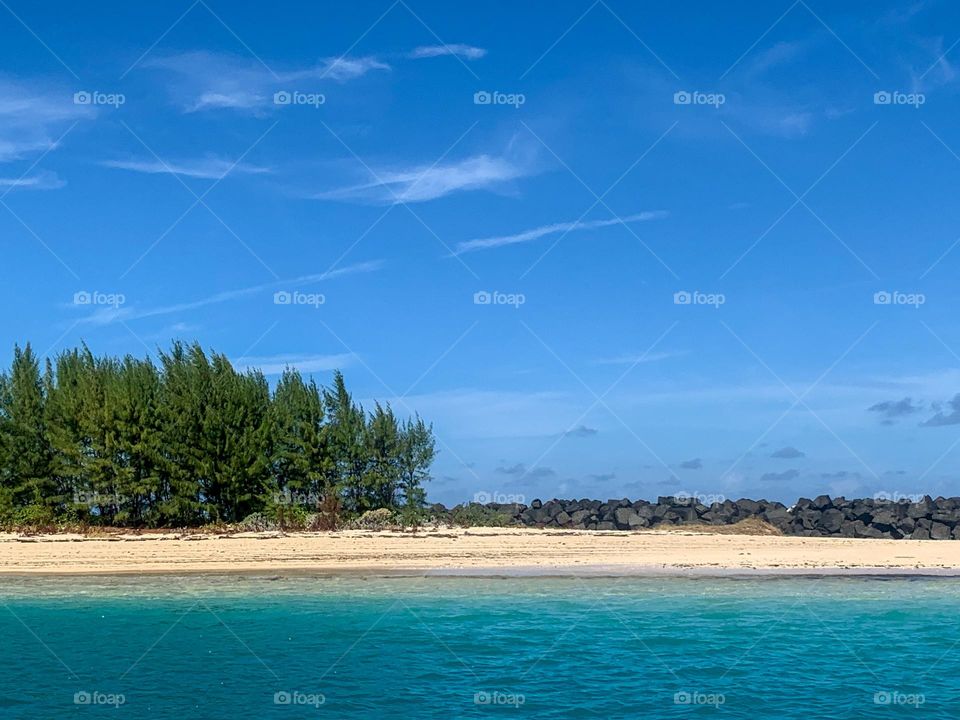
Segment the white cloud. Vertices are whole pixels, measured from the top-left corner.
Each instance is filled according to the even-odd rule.
[[[314,199],[370,201],[380,203],[422,202],[439,198],[457,192],[463,191],[492,189],[514,180],[531,174],[532,170],[520,162],[511,159],[481,154],[453,162],[418,166],[393,170],[387,169],[373,170],[374,177],[367,182],[313,195]]]
[[[42,171],[32,175],[28,175],[20,177],[12,177],[6,178],[0,177],[0,189],[5,189],[8,191],[18,189],[41,190],[47,190],[60,188],[66,185],[66,182],[59,178],[57,174],[53,172]]]
[[[95,112],[90,106],[74,104],[72,91],[49,88],[40,89],[40,84],[35,82],[28,83],[0,77],[0,162],[7,162],[55,148],[58,138],[77,120],[94,116]]]
[[[634,214],[621,218],[613,218],[605,220],[565,222],[546,225],[512,235],[498,236],[469,240],[458,243],[455,250],[456,255],[509,245],[534,241],[548,235],[584,230],[596,229],[621,224],[651,220],[666,217],[668,213],[661,211],[651,211]]]
[[[187,112],[194,112],[209,109],[248,109],[257,108],[267,103],[267,96],[255,93],[242,91],[226,92],[217,92],[211,91],[202,93],[193,104],[186,108]]]
[[[422,46],[416,48],[409,53],[409,57],[415,59],[429,58],[443,56],[460,56],[472,60],[484,57],[487,53],[486,49],[463,44],[446,44],[442,45]]]
[[[194,310],[207,306],[226,302],[285,287],[309,285],[351,274],[374,272],[382,267],[382,261],[371,261],[347,266],[323,273],[305,275],[290,279],[225,291],[197,300],[150,308],[139,308],[131,306],[111,307],[103,307],[83,318],[78,322],[95,325],[105,325],[114,322],[161,316]]]
[[[144,63],[145,67],[166,71],[172,74],[173,82],[170,89],[174,99],[185,112],[225,109],[262,113],[273,107],[273,94],[279,91],[317,92],[320,84],[325,81],[345,82],[357,79],[373,71],[390,69],[389,65],[371,56],[354,58],[346,57],[325,58],[315,65],[293,69],[267,66],[257,60],[232,55],[202,51],[194,51],[152,59]]]
[[[220,179],[228,174],[262,174],[271,172],[270,168],[251,165],[213,157],[193,160],[163,162],[159,160],[113,160],[105,161],[101,164],[107,167],[115,168],[150,174],[171,174],[197,178],[212,179]]]
[[[246,356],[237,358],[231,362],[238,371],[259,370],[266,376],[280,375],[289,367],[294,368],[304,373],[331,371],[344,368],[352,364],[357,358],[351,353],[324,355],[292,354],[282,354],[266,356]]]
[[[390,66],[371,56],[358,58],[350,58],[342,57],[326,59],[321,65],[316,68],[287,74],[288,80],[311,79],[321,79],[328,77],[339,82],[343,82],[355,79],[375,70],[391,70]]]
[[[653,352],[641,354],[622,355],[596,360],[594,364],[603,365],[629,365],[651,363],[682,356],[686,352],[677,352],[664,351],[660,352]]]

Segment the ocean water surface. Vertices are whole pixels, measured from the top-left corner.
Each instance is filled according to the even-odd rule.
[[[0,579],[0,718],[16,720],[90,717],[224,720],[304,718],[633,718],[713,717],[746,718],[960,718],[960,580],[945,578],[324,578],[218,577]]]

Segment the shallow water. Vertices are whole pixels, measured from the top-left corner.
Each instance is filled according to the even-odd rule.
[[[896,718],[960,717],[960,578],[390,578],[392,579],[216,577],[0,579],[0,718],[43,719],[66,717],[243,719],[248,718],[350,718],[570,717]]]

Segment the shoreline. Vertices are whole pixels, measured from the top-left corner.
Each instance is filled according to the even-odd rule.
[[[412,577],[601,577],[866,576],[960,577],[960,542],[712,534],[677,530],[625,532],[543,530],[508,528],[471,528],[395,532],[345,531],[325,533],[241,533],[230,535],[172,534],[122,534],[105,537],[88,537],[71,534],[30,536],[0,533],[0,577],[217,575],[284,575]]]

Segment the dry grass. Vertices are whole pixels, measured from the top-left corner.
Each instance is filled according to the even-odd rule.
[[[778,528],[758,518],[747,518],[736,523],[727,525],[696,524],[672,525],[661,525],[656,527],[656,531],[662,531],[680,533],[727,534],[762,536],[779,536],[784,535]]]

